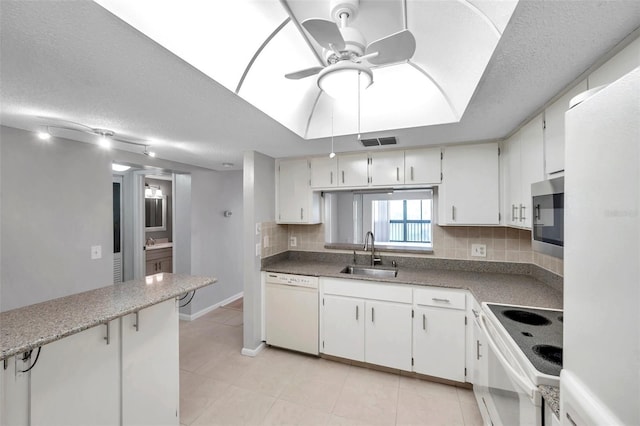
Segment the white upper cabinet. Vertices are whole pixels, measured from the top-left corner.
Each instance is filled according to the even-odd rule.
[[[505,143],[503,160],[505,164],[504,186],[505,200],[504,211],[506,215],[505,221],[507,225],[531,229],[531,184],[544,179],[543,164],[543,124],[542,115],[539,115],[524,126]]]
[[[338,186],[343,187],[355,187],[368,186],[368,153],[356,153],[354,154],[346,154],[338,156],[338,166],[339,170],[338,182]]]
[[[439,184],[441,181],[441,149],[439,148],[431,148],[411,150],[406,150],[404,158],[405,176],[404,183],[408,185],[419,184]]]
[[[628,73],[640,65],[640,38],[636,38],[635,40],[589,75],[588,80],[589,90],[602,85],[610,84]]]
[[[499,225],[499,152],[497,143],[486,143],[482,144],[448,147],[444,149],[442,165],[443,178],[439,190],[438,198],[439,210],[438,221],[440,225]]]
[[[564,167],[565,127],[564,122],[565,118],[565,114],[569,109],[571,99],[575,96],[587,90],[587,81],[583,80],[573,88],[547,108],[545,112],[544,147],[544,171],[547,176],[564,171]]]
[[[373,186],[391,186],[405,184],[405,151],[384,151],[382,152],[376,152],[371,154],[370,171],[371,180],[370,181]]]
[[[277,207],[276,222],[282,224],[312,224],[321,222],[320,211],[320,193],[311,191],[310,176],[310,164],[308,160],[304,159],[297,159],[295,160],[281,160],[278,165],[277,172]]]
[[[311,158],[311,188],[319,188],[336,187],[338,183],[338,157],[330,158],[327,155],[322,157],[317,157]]]

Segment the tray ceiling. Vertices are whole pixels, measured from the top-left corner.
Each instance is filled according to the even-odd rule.
[[[517,0],[407,0],[361,0],[358,15],[349,25],[358,28],[369,42],[404,29],[406,12],[406,26],[416,37],[416,51],[411,61],[373,68],[374,83],[361,94],[359,121],[357,102],[333,99],[319,89],[314,76],[298,80],[285,79],[284,74],[313,66],[324,66],[322,48],[296,24],[310,18],[330,19],[328,1],[291,0],[287,1],[266,0],[218,1],[188,0],[177,2],[170,0],[97,0],[99,4],[138,30],[303,138],[312,139],[338,135],[373,132],[459,122],[471,99],[517,4]]]

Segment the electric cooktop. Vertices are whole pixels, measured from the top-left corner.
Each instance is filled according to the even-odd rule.
[[[488,307],[513,340],[537,370],[547,375],[559,376],[562,368],[563,316],[563,311],[516,306],[492,304],[487,303]]]

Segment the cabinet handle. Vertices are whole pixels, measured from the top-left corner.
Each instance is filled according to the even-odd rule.
[[[137,333],[139,330],[139,311],[135,311],[137,312],[134,312],[135,316],[135,323],[133,325]]]
[[[106,335],[104,338],[105,341],[106,339],[106,344],[109,345],[110,343],[110,324],[111,323],[107,322],[103,324],[106,326]]]
[[[525,220],[525,216],[523,215],[523,211],[525,211],[527,207],[521,204],[520,203],[519,210],[519,219],[520,221],[524,221]]]
[[[432,298],[432,301],[437,302],[450,303],[450,301],[449,299],[439,298]]]
[[[414,179],[414,167],[412,166],[410,166],[410,178],[412,182]]]
[[[426,316],[424,313],[422,317],[423,321],[422,320],[423,325],[423,330],[427,331],[426,330]]]
[[[540,204],[537,204],[535,207],[535,218],[536,220],[540,220]]]
[[[360,319],[359,318],[359,307],[360,306],[356,305],[356,320]]]
[[[399,181],[399,167],[396,167],[396,180]]]
[[[479,341],[478,339],[477,342],[476,348],[477,354],[477,359],[478,361],[481,357],[480,352],[480,346],[482,346]]]
[[[341,171],[342,177],[342,182],[344,185],[345,181],[345,174],[344,170]]]
[[[372,306],[372,312],[371,319],[372,317],[372,322],[374,322],[374,309]]]
[[[452,205],[452,221],[453,221],[457,220],[455,218],[455,207],[456,206]]]
[[[331,170],[330,175],[330,184],[333,184],[333,173]]]
[[[512,222],[516,221],[516,216],[515,211],[517,207],[515,204],[512,204],[511,220]]]
[[[300,218],[302,221],[304,217],[303,216],[303,208],[301,208],[300,211]]]

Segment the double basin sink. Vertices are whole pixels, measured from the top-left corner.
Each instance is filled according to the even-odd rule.
[[[387,278],[391,278],[396,277],[398,273],[398,269],[387,269],[371,267],[360,266],[354,265],[348,265],[339,272],[346,274],[353,275],[358,275],[374,277]]]

